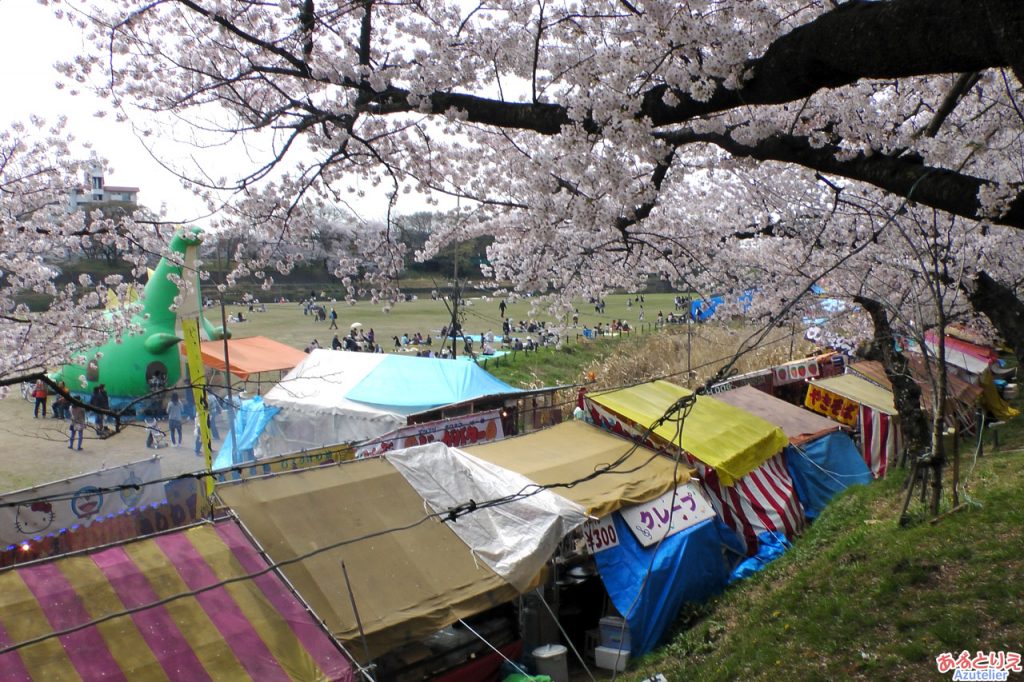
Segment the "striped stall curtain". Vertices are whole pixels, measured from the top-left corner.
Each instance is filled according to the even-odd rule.
[[[782,452],[766,461],[746,476],[741,477],[733,486],[722,486],[714,469],[688,456],[690,464],[698,470],[704,486],[716,511],[722,520],[742,538],[748,554],[756,553],[758,546],[757,535],[764,532],[779,533],[792,540],[805,528],[805,514],[785,465]]]
[[[875,478],[884,478],[890,468],[897,463],[901,447],[901,440],[897,421],[893,416],[862,404],[859,411],[859,419],[861,434],[862,451],[866,463]]]

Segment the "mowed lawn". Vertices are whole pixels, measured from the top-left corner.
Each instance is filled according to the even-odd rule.
[[[332,307],[338,312],[338,330],[329,329],[330,320],[319,322],[311,315],[304,315],[302,305],[298,303],[267,304],[267,313],[250,312],[246,306],[227,305],[228,316],[242,312],[247,321],[240,323],[229,322],[228,327],[235,339],[263,335],[302,350],[315,338],[322,347],[329,347],[334,334],[344,336],[355,322],[362,323],[364,331],[374,330],[377,341],[386,352],[393,349],[392,337],[417,333],[436,337],[442,327],[450,322],[451,317],[444,301],[425,296],[412,301],[402,302],[388,306],[361,301],[352,305],[344,301],[321,301],[329,313]],[[593,304],[578,301],[579,323],[576,328],[571,328],[571,319],[562,322],[567,328],[561,333],[573,342],[586,325],[592,327],[599,323],[607,325],[614,319],[625,320],[633,327],[639,326],[640,303],[627,306],[627,298],[636,298],[623,294],[607,296],[604,314],[598,314]],[[501,335],[502,326],[498,298],[469,298],[465,307],[464,331],[477,335],[490,331]],[[644,329],[652,329],[659,310],[666,315],[674,311],[674,294],[644,294]],[[551,324],[559,322],[545,310],[532,310],[533,302],[527,299],[508,304],[506,315],[516,321],[533,319]],[[220,322],[219,308],[206,310],[207,317],[216,325]]]

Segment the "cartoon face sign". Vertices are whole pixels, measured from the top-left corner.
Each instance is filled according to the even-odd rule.
[[[134,471],[130,471],[127,477],[122,481],[121,485],[124,486],[120,491],[120,496],[123,503],[126,507],[135,507],[143,495],[144,491],[143,482]],[[127,486],[140,486],[137,488]]]
[[[29,504],[18,505],[15,520],[16,529],[21,533],[27,535],[35,535],[49,528],[55,517],[51,504],[43,501],[37,501]]]
[[[85,486],[77,491],[71,501],[71,509],[76,516],[81,519],[90,519],[100,511],[103,503],[103,496],[99,489],[93,486]]]

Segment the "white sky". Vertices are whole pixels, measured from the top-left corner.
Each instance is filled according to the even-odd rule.
[[[67,129],[79,143],[89,143],[98,155],[107,159],[111,168],[105,179],[107,184],[140,187],[139,202],[156,211],[166,203],[172,221],[200,218],[207,211],[176,178],[154,159],[128,122],[118,123],[112,114],[102,118],[94,116],[97,111],[108,109],[102,101],[87,92],[72,97],[68,89],[59,90],[54,86],[60,78],[52,64],[71,58],[85,47],[84,40],[64,21],[58,21],[50,8],[41,6],[34,0],[0,0],[0,25],[5,28],[0,46],[0,127],[17,120],[27,120],[32,113],[51,122],[63,114],[68,120]],[[187,165],[198,152],[194,147],[171,139],[161,139],[159,155],[170,165]],[[212,156],[222,168],[221,172],[210,171],[213,178],[250,165],[242,148],[219,150]],[[387,208],[382,194],[372,195],[368,191],[367,198],[352,207],[366,220],[378,220],[384,217]],[[399,208],[399,214],[432,209],[418,196],[406,196]],[[209,158],[203,158],[201,163],[210,164]]]

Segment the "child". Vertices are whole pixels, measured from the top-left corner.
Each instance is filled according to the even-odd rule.
[[[73,404],[70,409],[71,421],[69,443],[68,448],[73,450],[76,432],[78,436],[77,450],[82,451],[82,443],[86,422],[86,413],[84,407],[78,404]]]

